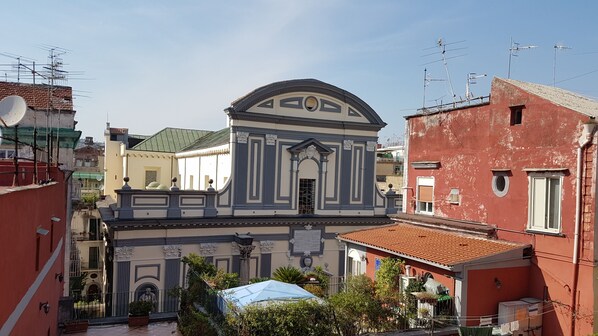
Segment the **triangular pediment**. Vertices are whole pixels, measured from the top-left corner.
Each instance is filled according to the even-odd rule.
[[[333,153],[333,151],[330,147],[323,144],[317,140],[313,138],[310,138],[287,149],[289,152],[294,153],[299,153],[303,151],[312,146],[315,147],[319,154],[326,155]]]

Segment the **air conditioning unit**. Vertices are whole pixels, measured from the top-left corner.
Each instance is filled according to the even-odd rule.
[[[542,301],[534,298],[525,298],[517,301],[499,302],[498,319],[498,325],[501,330],[501,335],[528,336],[541,336],[542,330]]]

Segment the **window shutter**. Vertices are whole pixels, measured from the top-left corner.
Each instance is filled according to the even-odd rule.
[[[423,202],[432,202],[433,200],[433,187],[431,186],[418,186],[418,201]]]

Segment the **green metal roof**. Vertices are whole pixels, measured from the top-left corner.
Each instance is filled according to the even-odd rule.
[[[213,132],[198,139],[194,143],[183,149],[180,151],[188,151],[197,150],[219,146],[228,144],[230,140],[230,128],[227,127],[218,131]]]
[[[161,152],[175,153],[195,142],[198,139],[212,132],[203,130],[196,130],[173,128],[166,128],[153,135],[136,145],[131,149],[135,150]]]
[[[60,148],[76,148],[82,132],[80,131],[68,128],[54,128],[50,130],[54,139],[58,136],[59,140]],[[32,146],[34,142],[34,127],[18,127],[18,141]],[[15,127],[7,127],[9,128],[0,127],[2,134],[2,144],[5,145],[14,144],[15,134]],[[38,128],[36,135],[37,140],[36,145],[40,148],[46,148],[46,128]]]
[[[93,179],[99,181],[103,180],[104,176],[104,174],[103,173],[95,172],[90,172],[77,171],[73,172],[73,178],[76,179]]]

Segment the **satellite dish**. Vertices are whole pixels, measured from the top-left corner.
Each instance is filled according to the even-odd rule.
[[[23,118],[27,109],[27,105],[24,99],[19,96],[13,95],[3,98],[0,102],[0,122],[6,127],[10,127],[18,124]]]

